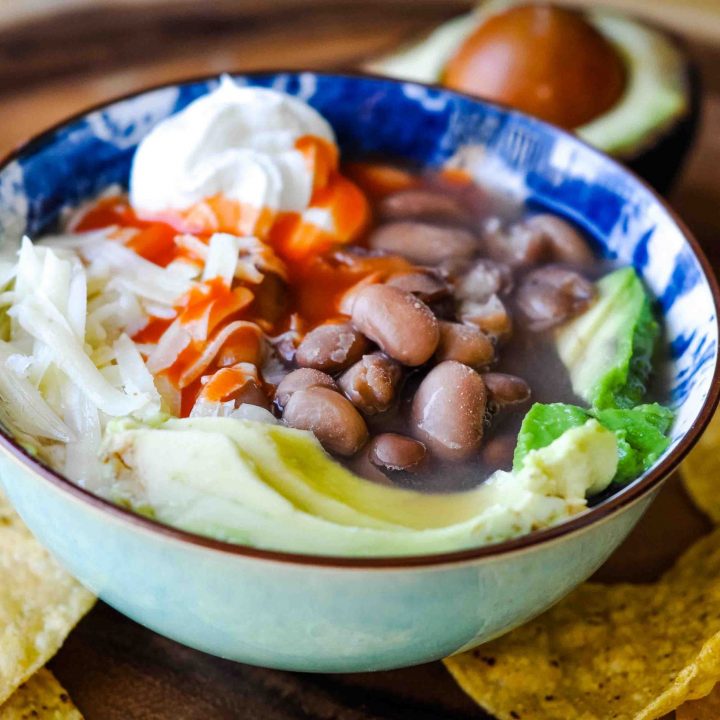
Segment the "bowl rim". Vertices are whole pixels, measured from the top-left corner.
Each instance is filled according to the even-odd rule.
[[[709,423],[720,400],[720,351],[716,350],[715,364],[709,389],[697,418],[672,451],[643,476],[589,509],[554,526],[503,541],[468,549],[432,554],[400,556],[327,556],[257,548],[216,539],[173,527],[115,504],[74,483],[62,474],[41,462],[20,445],[17,440],[0,428],[0,449],[21,465],[32,471],[58,489],[98,510],[145,531],[156,533],[170,541],[178,541],[232,556],[291,565],[346,569],[407,569],[460,564],[497,557],[537,547],[590,527],[638,501],[655,489],[676,469],[698,440]],[[677,226],[700,264],[714,303],[720,337],[720,286],[711,265],[696,238],[676,212],[656,190],[633,170],[569,132],[500,103],[489,101],[433,83],[406,81],[359,70],[328,71],[309,69],[268,68],[249,71],[238,70],[189,77],[155,84],[110,98],[75,112],[33,135],[0,158],[0,172],[23,155],[31,154],[48,143],[59,130],[98,110],[162,89],[213,81],[222,76],[255,78],[277,75],[297,76],[306,73],[329,78],[366,79],[394,85],[412,84],[489,106],[536,123],[572,140],[628,175],[648,192]]]

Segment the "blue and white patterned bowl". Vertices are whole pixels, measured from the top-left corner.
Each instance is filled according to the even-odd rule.
[[[562,525],[504,543],[451,554],[397,559],[318,558],[234,546],[165,527],[94,497],[28,456],[9,436],[0,435],[0,475],[9,497],[37,537],[79,578],[107,602],[148,627],[184,643],[221,656],[255,664],[308,671],[351,671],[389,668],[432,660],[491,639],[538,614],[589,576],[624,539],[708,421],[718,397],[717,286],[695,242],[656,195],[621,166],[562,131],[516,112],[442,89],[363,76],[328,75],[303,72],[236,75],[237,82],[276,88],[300,97],[318,109],[333,124],[345,159],[369,156],[404,159],[424,166],[440,165],[464,146],[477,145],[497,184],[523,195],[531,206],[547,208],[573,219],[593,236],[600,252],[636,267],[657,297],[665,318],[669,353],[663,365],[677,414],[670,449],[651,471],[588,511]],[[6,242],[24,232],[36,237],[66,207],[93,196],[112,183],[126,183],[134,148],[152,126],[217,85],[217,77],[168,86],[127,97],[69,120],[18,149],[0,168],[0,231]]]

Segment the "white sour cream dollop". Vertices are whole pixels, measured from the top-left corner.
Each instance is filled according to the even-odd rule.
[[[313,174],[304,156],[295,146],[298,139],[310,135],[335,144],[332,128],[319,113],[302,101],[274,90],[236,85],[230,78],[223,78],[218,89],[196,100],[180,112],[159,123],[141,142],[134,157],[130,182],[130,199],[133,206],[141,215],[156,216],[166,212],[184,212],[209,198],[217,196],[254,208],[266,208],[274,212],[301,212],[309,206],[313,188]]]

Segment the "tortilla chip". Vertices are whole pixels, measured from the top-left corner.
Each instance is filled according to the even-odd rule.
[[[720,719],[720,686],[716,686],[711,693],[702,699],[690,701],[685,703],[677,709],[675,716],[675,720],[716,720]]]
[[[653,720],[673,710],[687,700],[706,696],[720,677],[720,530],[716,530],[693,546],[659,582],[651,585],[613,585],[585,584],[544,615],[509,634],[468,653],[444,661],[463,689],[499,720]]]
[[[697,507],[707,515],[716,524],[720,524],[720,412],[718,412],[697,444],[683,463],[681,467],[681,474],[685,488]]]
[[[71,630],[94,603],[94,597],[57,564],[35,539],[10,508],[5,498],[0,493],[0,704],[6,701],[16,689],[42,667],[57,651]]]
[[[0,720],[78,720],[82,720],[82,715],[73,704],[68,695],[51,672],[42,668],[24,684],[18,688],[15,692],[0,708]]]

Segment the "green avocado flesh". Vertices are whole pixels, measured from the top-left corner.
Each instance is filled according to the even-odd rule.
[[[622,268],[605,276],[597,282],[598,298],[589,310],[560,328],[556,333],[556,343],[559,355],[569,373],[574,392],[592,407],[587,408],[561,403],[534,405],[523,420],[516,447],[513,466],[516,471],[521,469],[529,453],[544,447],[571,429],[581,426],[592,417],[617,437],[618,465],[614,483],[626,484],[639,476],[653,465],[670,444],[667,435],[673,420],[673,411],[656,403],[643,405],[654,349],[660,333],[659,325],[653,316],[650,298],[634,268]]]
[[[618,453],[618,466],[613,481],[619,484],[625,484],[635,479],[652,466],[667,448],[669,441],[665,434],[669,430],[673,417],[672,411],[657,404],[640,405],[631,409],[590,410],[567,404],[557,403],[553,404],[535,404],[525,417],[519,435],[514,457],[514,470],[521,470],[529,453],[547,446],[570,429],[582,426],[591,418],[595,418],[601,425],[616,434]]]
[[[423,554],[461,549],[502,540],[553,525],[586,508],[586,496],[605,490],[618,470],[617,436],[590,417],[540,448],[526,452],[522,469],[511,472],[498,471],[476,489],[460,493],[431,494],[376,484],[353,475],[327,455],[312,434],[277,425],[227,418],[172,419],[153,427],[125,421],[108,424],[102,456],[115,500],[176,527],[228,541],[290,552],[351,556]]]
[[[616,48],[624,60],[627,70],[627,83],[622,97],[614,107],[575,131],[582,139],[604,151],[620,157],[630,157],[651,144],[675,122],[687,113],[690,105],[684,58],[678,48],[663,34],[626,17],[602,11],[591,11],[587,16],[592,23]],[[412,81],[436,83],[441,82],[445,66],[466,38],[487,18],[516,4],[511,0],[491,0],[479,5],[474,12],[451,20],[420,41],[373,63],[368,67],[374,72]]]
[[[513,465],[515,469],[521,469],[525,458],[530,451],[545,447],[562,435],[569,429],[583,425],[589,419],[589,413],[586,409],[573,405],[560,403],[546,404],[535,403],[524,418],[518,437],[514,454]]]
[[[653,316],[650,298],[633,268],[622,268],[603,277],[597,284],[599,297],[590,309],[558,330],[556,334],[556,344],[559,356],[568,370],[574,392],[594,408],[631,408],[641,403],[645,395],[647,380],[650,374],[653,351],[659,335],[659,325]]]

